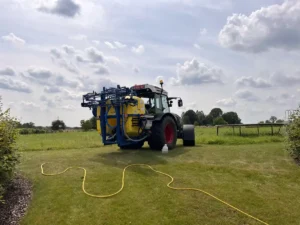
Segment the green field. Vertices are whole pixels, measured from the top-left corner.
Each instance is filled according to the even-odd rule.
[[[171,174],[175,178],[174,187],[191,187],[200,188],[205,190],[270,224],[299,224],[300,210],[300,202],[298,198],[300,191],[300,170],[284,149],[283,137],[264,135],[258,137],[254,135],[255,129],[245,131],[245,136],[232,136],[230,130],[221,130],[221,136],[217,137],[214,128],[196,128],[197,146],[193,147],[182,147],[182,141],[178,142],[180,146],[166,154],[152,151],[146,146],[141,150],[127,150],[122,151],[116,146],[103,146],[96,132],[77,132],[21,136],[18,143],[22,146],[20,170],[26,176],[31,179],[34,185],[33,200],[26,215],[22,220],[22,224],[164,224],[258,224],[260,223],[240,213],[201,193],[190,191],[179,191],[168,189],[166,185],[169,179],[146,168],[129,168],[125,178],[125,189],[119,194],[111,198],[103,199],[92,198],[84,194],[81,189],[81,185],[83,174],[82,170],[74,169],[58,176],[47,177],[41,175],[40,164],[47,162],[45,166],[45,172],[52,173],[61,171],[70,166],[79,166],[87,169],[86,190],[94,194],[107,194],[115,192],[120,188],[122,171],[125,166],[132,163],[146,163],[152,165],[154,169]]]

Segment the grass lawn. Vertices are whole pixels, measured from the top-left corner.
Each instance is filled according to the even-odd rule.
[[[208,144],[203,139],[210,140],[217,138],[211,133],[216,130],[206,130],[198,128],[197,133],[197,146],[183,148],[179,140],[179,147],[171,151],[167,155],[149,149],[121,151],[115,146],[102,147],[98,136],[93,133],[81,133],[51,134],[22,136],[19,143],[27,146],[21,153],[21,163],[19,167],[22,172],[33,181],[34,189],[33,200],[30,205],[27,215],[22,219],[22,224],[152,224],[258,224],[260,223],[239,213],[203,194],[191,191],[179,191],[168,189],[165,184],[170,180],[145,168],[130,168],[125,178],[125,188],[121,193],[114,197],[106,199],[100,199],[89,197],[82,192],[81,187],[83,172],[77,168],[60,175],[51,177],[42,176],[40,172],[40,164],[46,162],[45,169],[46,173],[58,172],[69,166],[78,166],[87,168],[86,190],[94,194],[108,194],[117,191],[121,184],[122,168],[131,163],[148,163],[158,170],[171,174],[175,179],[174,186],[181,187],[192,187],[204,189],[235,206],[270,224],[299,224],[300,210],[300,202],[298,198],[300,191],[300,168],[292,160],[284,150],[282,142],[270,143],[271,138],[283,138],[266,136],[258,137],[236,137],[239,145],[230,145],[230,142],[216,145]],[[254,144],[241,145],[247,139],[253,140],[262,139]],[[217,137],[226,140],[231,140],[227,135]],[[58,146],[65,146],[66,151],[62,151]],[[83,142],[89,138],[93,144]],[[73,135],[77,135],[77,146]],[[33,149],[46,151],[28,151]],[[46,150],[50,145],[52,150]],[[51,135],[56,138],[51,140]]]

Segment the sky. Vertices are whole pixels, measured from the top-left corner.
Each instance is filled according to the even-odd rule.
[[[69,126],[79,126],[82,119],[88,119],[93,116],[89,109],[81,107],[82,95],[94,91],[100,91],[103,87],[130,86],[146,83],[159,86],[158,81],[161,77],[170,96],[182,97],[184,107],[178,109],[176,105],[170,110],[178,114],[189,109],[198,110],[208,114],[212,108],[219,107],[225,112],[233,111],[237,112],[243,123],[254,123],[268,119],[273,115],[284,120],[286,110],[298,108],[300,93],[300,69],[299,65],[300,47],[300,0],[177,0],[154,0],[148,1],[124,0],[0,0],[1,7],[0,20],[0,94],[4,109],[10,108],[11,114],[23,122],[33,122],[37,125],[50,126],[53,120],[61,119]]]

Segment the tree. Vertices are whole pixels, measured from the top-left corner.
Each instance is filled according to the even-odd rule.
[[[235,112],[226,112],[228,113],[224,113],[222,116],[225,121],[229,124],[239,124],[241,123],[241,119],[239,118],[237,113]]]
[[[97,129],[97,125],[96,121],[97,121],[96,117],[91,117],[90,121],[92,128],[90,129]]]
[[[197,117],[197,122],[198,120],[199,125],[203,125],[204,124],[205,116],[204,112],[202,111],[198,111],[197,109],[196,113]]]
[[[22,124],[22,128],[34,128],[35,126],[36,125],[32,122],[28,122],[30,123],[26,123]]]
[[[275,123],[277,119],[277,117],[273,116],[271,116],[270,119],[271,123]]]
[[[213,123],[213,118],[210,114],[206,116],[203,122],[203,125],[212,125]]]
[[[18,162],[17,148],[16,143],[18,132],[16,125],[17,125],[17,120],[10,116],[10,109],[2,111],[2,107],[1,98],[0,99],[0,202],[7,183],[12,179],[15,169],[16,165]]]
[[[190,109],[191,110],[186,111],[184,115],[184,117],[188,117],[188,121],[186,118],[185,121],[187,122],[189,122],[184,124],[194,124],[195,122],[196,120],[197,122],[197,115],[194,111]]]
[[[278,123],[284,123],[284,120],[279,119],[275,122]]]
[[[185,124],[191,124],[189,117],[186,115],[184,115],[182,119],[184,125]]]
[[[56,120],[52,122],[52,124],[51,129],[54,130],[64,130],[66,127],[65,123],[61,120]]]
[[[194,124],[194,126],[199,126],[199,122],[197,121],[195,121]]]
[[[224,118],[220,116],[220,117],[215,118],[213,121],[213,125],[220,125],[227,124],[227,123],[224,119]]]
[[[209,115],[211,115],[213,119],[217,118],[221,116],[222,116],[223,112],[220,108],[214,108],[210,111]]]
[[[299,140],[300,134],[300,105],[299,107],[291,116],[291,122],[287,127],[286,132],[287,130],[287,143],[286,148],[293,158],[297,160],[298,162],[300,159],[300,138]]]
[[[88,131],[88,130],[92,129],[92,125],[91,120],[82,120],[80,121],[81,127],[84,131]]]
[[[266,122],[263,121],[261,121],[257,124],[264,124]]]
[[[265,121],[266,124],[270,123],[272,123],[268,120]]]

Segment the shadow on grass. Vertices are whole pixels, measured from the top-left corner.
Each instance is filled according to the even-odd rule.
[[[186,148],[181,145],[177,145],[176,149],[170,150],[167,154],[163,154],[161,151],[157,151],[151,150],[147,145],[141,149],[137,150],[123,150],[119,149],[116,151],[97,154],[96,157],[89,159],[94,162],[98,162],[107,165],[119,168],[123,168],[130,164],[141,164],[158,165],[167,164],[169,159],[173,158],[186,153],[192,149]]]

